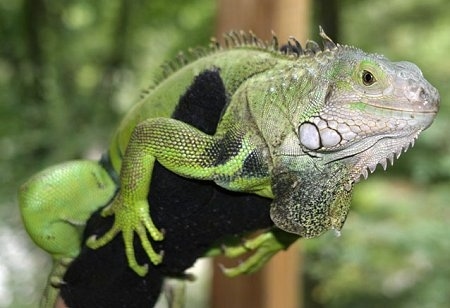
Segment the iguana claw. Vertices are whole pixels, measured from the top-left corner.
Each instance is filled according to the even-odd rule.
[[[236,267],[227,268],[221,265],[221,269],[226,276],[233,277],[244,274],[249,274],[255,272],[264,266],[270,259],[274,255],[278,252],[287,248],[291,244],[298,239],[298,236],[286,233],[276,229],[263,233],[252,239],[246,240],[243,244],[232,246],[223,247],[222,252],[226,257],[235,258],[241,256],[248,252],[254,252],[251,256],[241,262]],[[216,254],[216,251],[211,251],[211,255]]]
[[[272,232],[268,232],[260,235],[255,238],[245,241],[242,245],[231,247],[224,247],[223,253],[225,256],[233,258],[238,257],[249,251],[254,252],[251,256],[241,262],[237,266],[230,268],[220,267],[226,276],[233,277],[243,274],[247,274],[252,273],[258,270],[269,261],[271,257],[279,251],[285,248],[282,244],[277,241]]]
[[[136,232],[146,253],[154,265],[162,263],[163,252],[156,253],[148,237],[147,231],[154,241],[160,241],[164,238],[163,233],[156,228],[149,214],[149,206],[146,200],[135,203],[133,206],[125,206],[121,201],[120,195],[113,203],[102,211],[102,216],[115,215],[114,225],[105,234],[98,238],[95,234],[89,238],[86,243],[88,247],[95,249],[103,246],[110,242],[119,232],[122,232],[123,239],[125,247],[125,251],[128,261],[129,266],[140,276],[145,276],[148,271],[148,265],[139,265],[135,257],[135,252],[133,242],[134,237]]]

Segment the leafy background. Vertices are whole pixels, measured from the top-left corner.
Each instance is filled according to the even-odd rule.
[[[96,1],[0,0],[0,248],[0,307],[35,307],[48,269],[48,258],[30,242],[22,228],[16,200],[16,188],[30,175],[47,166],[63,161],[80,158],[97,158],[106,146],[116,124],[124,113],[150,83],[161,62],[174,57],[178,51],[207,43],[213,33],[216,10],[214,1],[202,0],[142,1],[100,0]],[[450,221],[450,153],[449,90],[450,62],[447,56],[450,45],[450,2],[443,0],[414,0],[368,1],[342,0],[334,12],[337,24],[334,39],[369,51],[383,54],[394,60],[409,60],[419,65],[430,82],[439,89],[441,96],[441,111],[432,127],[421,136],[414,149],[404,155],[387,173],[377,172],[369,180],[357,185],[351,212],[340,239],[329,233],[318,239],[302,242],[305,259],[302,276],[304,280],[305,307],[446,307],[450,301],[450,238],[448,226]],[[324,21],[319,18],[326,9],[326,1],[316,1],[310,37],[317,38],[317,24]]]

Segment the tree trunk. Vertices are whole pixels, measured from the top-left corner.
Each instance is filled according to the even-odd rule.
[[[233,278],[226,278],[220,270],[219,264],[226,264],[227,260],[222,257],[215,259],[214,268],[211,307],[218,308],[247,308],[251,307],[264,308],[291,308],[302,307],[301,261],[300,246],[296,243],[290,247],[288,251],[280,253],[273,258],[262,270],[255,274]],[[270,41],[272,36],[271,32],[275,31],[281,46],[290,36],[294,36],[300,41],[304,43],[308,35],[308,28],[310,17],[310,0],[219,0],[216,36],[220,39],[223,33],[233,30],[251,30],[262,39]]]

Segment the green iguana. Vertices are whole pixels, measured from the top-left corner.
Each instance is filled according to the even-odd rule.
[[[165,75],[149,93],[129,111],[114,135],[108,153],[114,172],[106,171],[101,165],[91,161],[74,161],[47,169],[30,179],[20,189],[20,204],[25,227],[35,242],[51,254],[59,265],[55,271],[55,277],[61,277],[66,263],[79,254],[81,233],[77,225],[83,225],[93,211],[104,205],[103,215],[114,215],[114,225],[106,234],[88,239],[87,245],[93,249],[106,245],[118,234],[122,234],[129,266],[139,275],[145,276],[149,265],[137,263],[132,240],[137,235],[152,265],[159,265],[163,260],[163,254],[153,248],[150,240],[164,241],[164,232],[152,222],[152,204],[147,202],[153,166],[156,160],[169,170],[183,177],[211,181],[228,190],[250,193],[273,199],[270,212],[271,218],[278,228],[305,238],[317,237],[329,229],[340,232],[348,213],[353,185],[373,171],[379,163],[384,168],[412,145],[420,133],[432,124],[439,107],[439,92],[425,79],[417,66],[408,62],[392,62],[380,55],[366,53],[357,48],[336,44],[319,28],[324,48],[309,40],[304,48],[293,38],[281,51],[275,38],[271,44],[263,42],[251,33],[232,33],[226,36],[227,46],[223,47],[213,40],[210,51],[190,61],[181,58],[182,64]],[[207,134],[183,122],[170,118],[180,97],[198,75],[206,70],[215,70],[225,85],[228,102],[214,134]],[[257,251],[262,243],[272,243],[281,250],[269,231],[246,245]],[[253,259],[233,274],[243,273],[260,261]],[[119,176],[118,185],[112,178],[115,171]],[[268,259],[261,252],[260,259]],[[236,255],[243,250],[237,247]]]

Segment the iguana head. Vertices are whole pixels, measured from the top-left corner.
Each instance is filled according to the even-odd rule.
[[[324,101],[317,112],[301,123],[298,128],[298,135],[301,146],[309,155],[322,158],[324,164],[340,160],[351,168],[351,184],[358,182],[361,176],[367,178],[369,171],[373,172],[379,163],[386,170],[388,161],[392,164],[394,159],[413,145],[415,140],[422,131],[431,125],[439,108],[439,93],[424,77],[421,71],[415,64],[408,62],[392,62],[382,56],[367,53],[352,47],[333,45],[322,31],[323,38],[331,48],[325,56],[334,58],[322,68],[327,89]]]
[[[330,229],[340,231],[345,221],[350,205],[353,184],[366,177],[380,164],[383,168],[411,146],[420,133],[431,125],[439,109],[439,93],[426,79],[418,67],[410,62],[393,62],[382,56],[368,53],[356,48],[336,44],[320,29],[323,40],[323,49],[316,43],[308,41],[304,50],[295,39],[281,49],[292,59],[285,70],[274,70],[274,77],[281,72],[281,88],[289,93],[279,91],[270,76],[267,96],[273,104],[289,120],[284,121],[277,112],[264,112],[265,122],[273,125],[259,126],[265,133],[265,139],[271,141],[274,165],[272,169],[272,188],[274,200],[271,206],[271,218],[278,228],[308,238],[315,237]],[[271,98],[273,93],[282,95],[274,95],[282,104]]]

